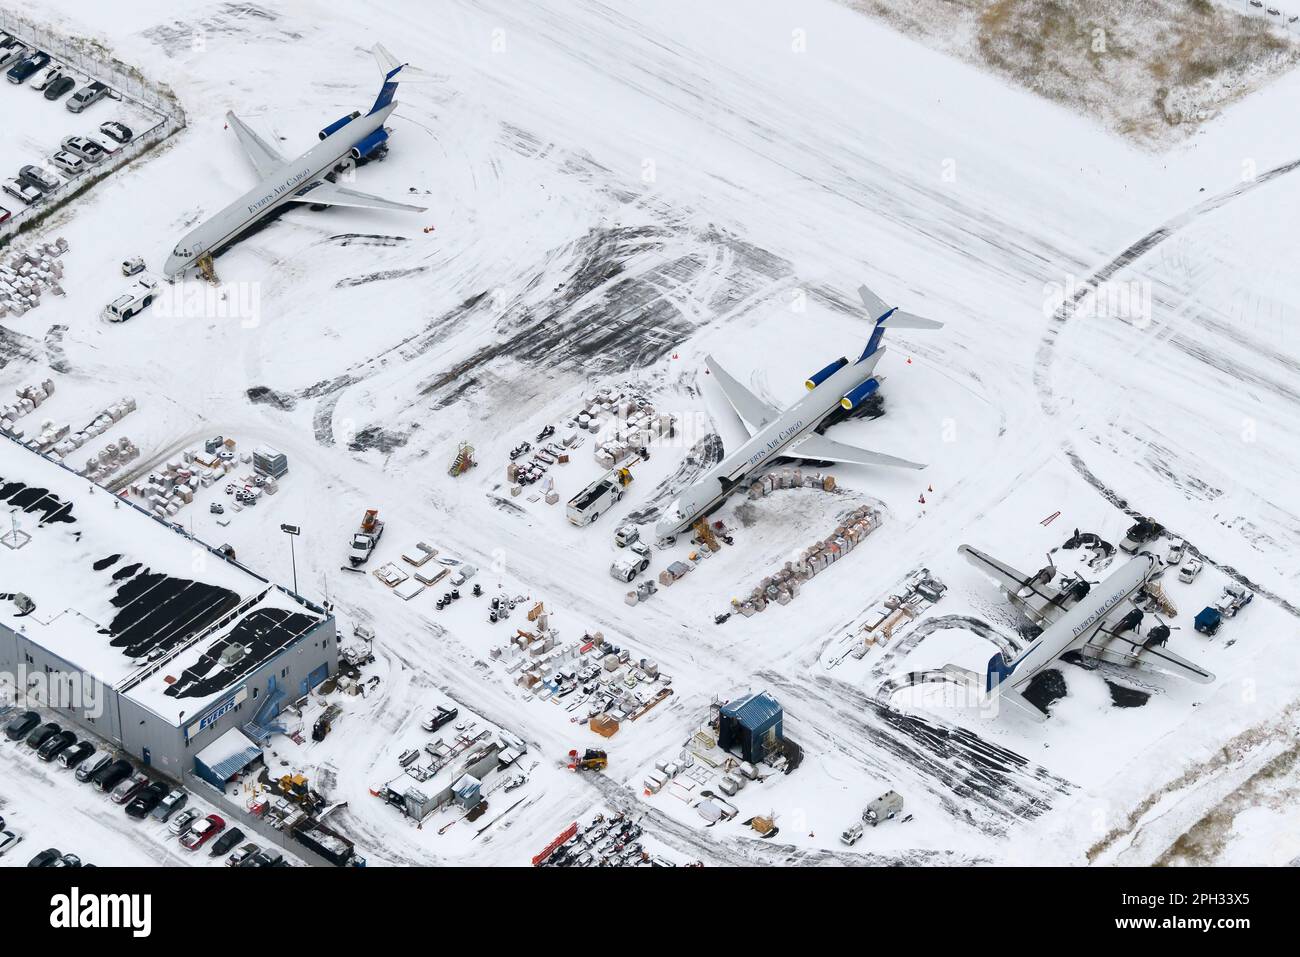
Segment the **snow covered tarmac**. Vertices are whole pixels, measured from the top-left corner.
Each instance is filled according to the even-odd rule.
[[[1262,596],[1211,645],[1192,632],[1186,606],[1173,645],[1221,675],[1208,690],[1165,682],[1144,708],[1113,708],[1101,678],[1064,665],[1069,692],[1049,724],[978,722],[913,692],[892,703],[926,710],[899,716],[874,698],[879,682],[824,674],[820,649],[917,565],[955,583],[945,614],[991,615],[999,596],[955,559],[964,540],[1030,569],[1077,524],[1116,539],[1130,521],[1114,500],[1159,519],[1212,559],[1294,605],[1298,566],[1285,477],[1295,472],[1296,345],[1285,332],[1299,293],[1289,278],[1287,234],[1299,181],[1284,173],[1193,218],[1113,275],[1152,287],[1153,320],[1145,329],[1105,316],[1051,325],[1048,286],[1090,276],[1138,239],[1238,186],[1244,151],[1260,173],[1300,158],[1300,135],[1275,118],[1300,81],[1292,74],[1235,107],[1187,147],[1161,156],[1141,152],[1079,118],[829,3],[800,8],[797,24],[780,4],[450,3],[435,22],[395,0],[362,15],[308,4],[254,15],[189,3],[164,17],[143,2],[105,13],[70,6],[58,26],[106,36],[117,55],[172,85],[191,120],[170,148],[59,217],[53,228],[70,240],[68,298],[5,325],[5,381],[26,382],[48,369],[50,325],[62,324],[63,393],[134,392],[142,409],[131,430],[147,464],[212,433],[271,443],[288,454],[292,471],[279,498],[219,531],[198,511],[195,533],[228,537],[244,562],[283,581],[290,572],[278,522],[302,523],[301,590],[375,629],[387,687],[382,720],[346,732],[356,754],[379,754],[435,689],[528,741],[550,779],[515,827],[480,849],[408,825],[374,798],[369,764],[335,768],[351,802],[343,817],[374,860],[521,863],[594,804],[644,811],[686,856],[717,862],[906,859],[1081,861],[1129,848],[1133,862],[1154,860],[1215,801],[1225,776],[1197,772],[1210,753],[1250,727],[1281,735],[1300,681],[1283,649],[1297,627],[1287,608]],[[779,512],[773,497],[752,526],[731,518],[738,545],[646,603],[629,608],[607,571],[613,526],[647,504],[704,428],[653,452],[618,511],[588,530],[569,528],[559,506],[513,507],[503,473],[510,449],[571,410],[588,389],[633,377],[664,407],[727,432],[701,372],[708,352],[762,397],[786,406],[812,370],[860,349],[866,333],[851,292],[861,282],[947,324],[941,334],[890,334],[883,418],[835,427],[836,439],[932,463],[923,476],[837,466],[846,506],[869,498],[885,508],[883,527],[789,606],[714,626],[730,599],[835,519],[840,498]],[[253,319],[149,314],[117,327],[96,320],[126,254],[145,254],[155,267],[185,228],[247,187],[251,174],[221,117],[231,107],[293,154],[327,122],[367,103],[375,85],[363,48],[378,40],[443,80],[400,90],[389,159],[358,171],[357,188],[398,198],[414,190],[428,215],[294,209],[217,260],[220,278],[259,290]],[[558,768],[565,752],[596,737],[494,673],[486,655],[503,640],[474,605],[439,614],[430,594],[402,603],[370,577],[338,574],[347,539],[363,507],[379,507],[390,528],[375,561],[394,560],[405,542],[426,538],[492,572],[492,583],[545,600],[570,635],[599,627],[653,656],[674,678],[674,698],[610,741],[606,776],[581,778]],[[694,729],[712,698],[767,687],[781,700],[808,759],[771,797],[777,811],[808,822],[761,843],[736,823],[707,829],[639,790],[640,772]],[[843,850],[836,836],[863,803],[890,785],[904,790],[915,820]],[[588,446],[556,472],[562,502],[598,474]],[[1158,838],[1138,838],[1151,795],[1176,790]],[[480,467],[453,481],[445,471],[460,440],[473,441]]]

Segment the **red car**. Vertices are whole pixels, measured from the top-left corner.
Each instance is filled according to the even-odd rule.
[[[211,814],[194,825],[181,839],[182,846],[192,851],[196,850],[227,827],[225,821],[218,814]]]

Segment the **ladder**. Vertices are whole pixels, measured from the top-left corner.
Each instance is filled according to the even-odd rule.
[[[217,278],[215,272],[215,268],[211,252],[208,252],[199,257],[197,264],[205,280],[213,284],[217,284]]]
[[[449,476],[455,477],[465,473],[475,464],[473,460],[474,447],[466,442],[461,442],[454,460],[449,469]]]

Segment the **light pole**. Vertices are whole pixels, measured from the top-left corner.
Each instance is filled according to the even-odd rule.
[[[288,524],[281,524],[281,530],[289,536],[291,551],[291,561],[293,573],[293,589],[295,596],[298,592],[296,574],[296,559],[294,549],[294,540],[301,532],[300,526]]]

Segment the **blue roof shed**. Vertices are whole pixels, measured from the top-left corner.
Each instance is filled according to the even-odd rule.
[[[783,740],[783,709],[775,699],[765,692],[757,692],[728,703],[719,710],[719,745],[723,750],[737,752],[748,762],[761,762],[779,748]]]

